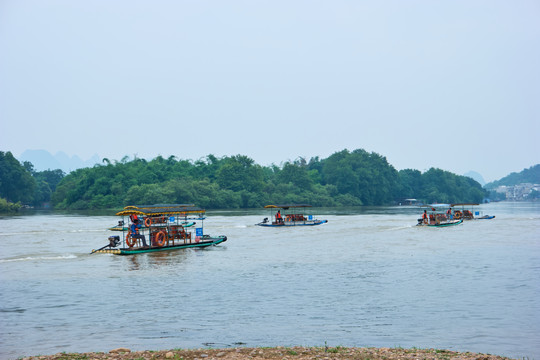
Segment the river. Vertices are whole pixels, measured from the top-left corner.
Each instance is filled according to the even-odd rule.
[[[0,359],[15,359],[22,356],[66,352],[106,351],[119,347],[141,350],[208,347],[267,346],[281,345],[434,348],[487,353],[518,358],[540,359],[540,204],[502,202],[483,205],[477,208],[485,214],[496,215],[496,219],[469,221],[457,226],[444,228],[419,228],[415,226],[421,211],[413,207],[386,207],[335,209],[318,209],[316,217],[330,221],[321,226],[288,228],[265,228],[253,225],[270,215],[266,210],[208,211],[204,223],[205,233],[228,236],[228,241],[216,247],[126,256],[88,253],[108,243],[109,230],[119,219],[114,215],[48,212],[34,212],[0,218]]]

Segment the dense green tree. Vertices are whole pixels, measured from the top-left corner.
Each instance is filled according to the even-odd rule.
[[[241,155],[218,157],[211,155],[196,161],[180,160],[173,156],[166,158],[159,156],[152,160],[122,158],[120,162],[108,160],[91,168],[77,170],[62,178],[52,196],[55,208],[87,209],[110,207],[120,208],[128,204],[161,203],[191,203],[210,208],[234,208],[261,207],[270,203],[307,203],[317,206],[349,206],[390,204],[402,198],[412,197],[425,201],[452,202],[481,201],[483,190],[473,179],[458,176],[438,169],[431,169],[423,174],[416,170],[403,170],[398,173],[383,156],[360,149],[351,152],[344,150],[331,155],[325,159],[313,158],[308,162],[303,157],[280,166],[274,165],[262,167],[246,156]]]
[[[15,213],[20,210],[21,206],[22,207],[20,203],[13,203],[6,200],[7,199],[0,198],[0,213],[4,214],[7,213]]]
[[[404,199],[409,198],[415,198],[418,194],[419,189],[421,189],[423,185],[422,182],[422,174],[419,170],[409,169],[405,169],[398,172],[399,179],[398,198],[400,197]]]
[[[241,155],[236,155],[236,156],[225,158],[222,165],[216,172],[216,181],[222,188],[234,191],[239,191],[246,190],[251,192],[255,191],[256,192],[261,190],[263,186],[263,173],[261,167],[255,164],[251,158]]]
[[[400,185],[397,199],[415,198],[428,203],[460,203],[464,202],[481,203],[487,194],[482,188],[480,184],[471,178],[464,176],[460,176],[440,169],[432,168],[422,174],[417,170],[406,169],[399,172]]]
[[[398,183],[398,172],[387,162],[386,158],[374,153],[369,153],[362,149],[358,149],[351,152],[345,150],[336,153],[332,155],[323,162],[322,171],[322,176],[325,183],[337,186],[339,194],[348,194],[358,199],[363,205],[379,205],[388,203],[394,200]]]
[[[291,183],[299,188],[307,190],[311,190],[313,186],[313,181],[309,174],[306,166],[299,164],[287,162],[283,165],[283,169],[279,173],[278,180],[282,183]]]
[[[22,165],[12,154],[11,152],[5,152],[0,151],[0,197],[5,199],[10,202],[19,202],[27,204],[31,204],[33,201],[37,186],[36,181],[32,176],[29,170]],[[29,168],[29,163],[25,165]]]

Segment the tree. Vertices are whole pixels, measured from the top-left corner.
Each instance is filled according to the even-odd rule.
[[[296,163],[294,164],[287,162],[283,167],[279,174],[278,179],[280,183],[291,183],[298,187],[299,189],[308,190],[312,189],[313,181],[310,177],[306,165],[303,166]]]
[[[37,186],[36,182],[29,171],[17,160],[13,156],[11,152],[7,152],[5,153],[0,151],[0,197],[4,198],[11,202],[20,202],[29,204],[32,203],[34,194]]]
[[[241,155],[237,155],[226,159],[225,159],[223,165],[216,171],[216,181],[222,188],[235,191],[247,190],[248,191],[260,191],[263,185],[263,175],[261,167],[255,164],[251,158]]]
[[[483,191],[480,185],[470,178],[462,177],[435,168],[423,174],[416,170],[407,169],[397,172],[383,156],[360,149],[350,152],[346,149],[331,155],[327,159],[311,158],[309,162],[302,158],[284,163],[281,167],[274,164],[262,167],[245,155],[226,156],[221,158],[211,155],[193,162],[189,160],[179,160],[174,156],[165,157],[159,156],[149,161],[135,157],[131,162],[126,156],[121,162],[109,161],[91,168],[77,170],[62,178],[62,174],[35,173],[36,178],[46,183],[40,183],[38,193],[47,194],[47,184],[52,194],[52,203],[58,209],[85,209],[111,207],[121,208],[127,204],[156,203],[193,203],[203,207],[220,208],[259,207],[271,203],[303,202],[316,206],[348,206],[389,204],[399,199],[412,197],[422,200],[438,201],[471,202],[482,197]]]

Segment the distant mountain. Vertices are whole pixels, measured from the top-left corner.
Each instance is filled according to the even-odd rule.
[[[92,167],[96,164],[102,161],[96,153],[89,160],[83,160],[76,155],[70,157],[65,152],[59,152],[54,155],[45,150],[26,150],[21,155],[19,159],[21,162],[28,161],[34,165],[34,170],[39,171],[60,169],[67,173],[80,168]]]
[[[503,185],[508,186],[512,186],[524,183],[540,184],[540,164],[538,164],[523,170],[519,173],[514,172],[499,180],[486,184],[486,189],[493,189]]]
[[[487,183],[485,181],[484,179],[480,173],[474,171],[470,171],[466,173],[463,175],[473,179],[483,186]]]

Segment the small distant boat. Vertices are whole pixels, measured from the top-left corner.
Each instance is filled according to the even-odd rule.
[[[312,207],[311,205],[303,204],[287,204],[283,205],[268,205],[264,208],[277,210],[274,214],[273,210],[270,216],[270,220],[264,217],[263,221],[255,225],[267,227],[279,227],[302,226],[312,226],[319,225],[329,222],[326,220],[321,220],[317,219],[311,214],[306,214],[306,208]]]
[[[427,219],[422,218],[418,219],[417,226],[434,227],[444,227],[458,225],[463,222],[463,218],[455,219],[451,216],[451,211],[445,210],[446,209],[451,209],[451,204],[432,204],[425,206],[429,209],[425,209],[425,214],[427,215]]]
[[[205,210],[197,207],[192,204],[160,204],[156,205],[150,205],[128,206],[116,214],[123,217],[116,225],[108,230],[122,232],[122,235],[108,237],[110,243],[90,253],[104,253],[120,255],[130,255],[190,248],[201,248],[217,245],[227,240],[226,236],[222,235],[214,237],[203,233],[202,220],[200,225],[195,227],[195,233],[190,229],[198,223],[187,220],[198,219],[205,219]]]

